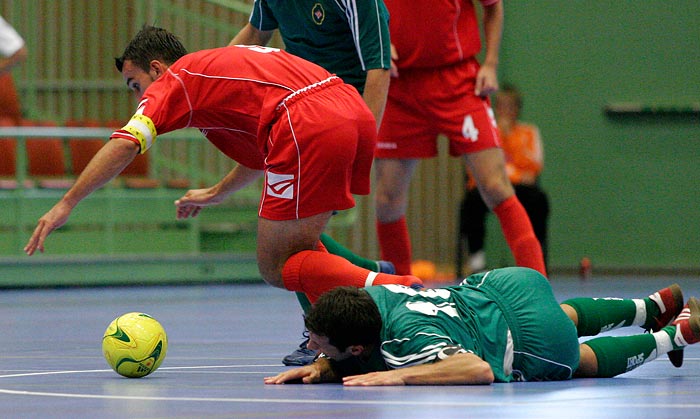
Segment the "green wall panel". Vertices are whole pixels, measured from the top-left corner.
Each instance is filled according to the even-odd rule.
[[[519,86],[525,95],[523,119],[539,125],[545,144],[545,167],[543,185],[550,195],[552,208],[550,228],[550,263],[555,266],[574,266],[582,256],[589,256],[595,265],[611,267],[657,267],[700,268],[700,224],[697,220],[700,204],[697,183],[700,178],[700,122],[697,113],[684,115],[608,116],[603,111],[608,103],[629,102],[680,108],[700,101],[700,1],[575,1],[539,0],[535,2],[506,2],[506,20],[500,72],[501,82],[510,81]]]

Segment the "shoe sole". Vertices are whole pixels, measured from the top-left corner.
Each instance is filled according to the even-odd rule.
[[[674,350],[667,353],[667,357],[674,367],[678,368],[682,367],[684,359],[684,349],[676,349],[678,350]]]

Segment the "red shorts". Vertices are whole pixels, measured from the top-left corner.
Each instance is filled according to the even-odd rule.
[[[264,218],[274,220],[287,220],[304,218],[329,211],[349,209],[356,205],[352,194],[367,195],[370,190],[370,173],[376,141],[376,121],[357,91],[350,85],[332,83],[328,86],[319,86],[289,101],[280,108],[278,117],[271,128],[267,143],[265,166],[265,185],[261,199],[259,215]]]
[[[399,77],[391,80],[387,103],[379,133],[375,156],[379,158],[427,158],[437,155],[437,135],[444,134],[450,141],[449,151],[451,156],[459,156],[489,148],[500,147],[500,142],[493,113],[489,99],[475,96],[474,91],[475,80],[479,67],[478,62],[474,59],[457,64],[437,69],[425,69],[399,70]]]

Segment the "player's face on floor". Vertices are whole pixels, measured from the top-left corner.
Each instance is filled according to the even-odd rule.
[[[155,79],[151,74],[143,70],[130,60],[125,60],[122,69],[122,75],[128,87],[134,94],[137,100],[140,100],[146,90]]]
[[[342,352],[336,347],[330,344],[328,337],[315,334],[313,332],[309,332],[309,341],[306,346],[310,349],[321,352],[329,358],[337,361],[341,360],[346,359],[352,356],[349,348],[346,349],[346,351]]]

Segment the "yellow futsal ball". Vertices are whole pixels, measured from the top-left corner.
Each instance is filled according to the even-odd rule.
[[[134,378],[144,377],[157,369],[161,364],[165,357],[167,349],[167,336],[161,324],[146,313],[131,312],[120,316],[113,320],[104,333],[102,348],[104,356],[108,363],[116,372],[125,377]]]

